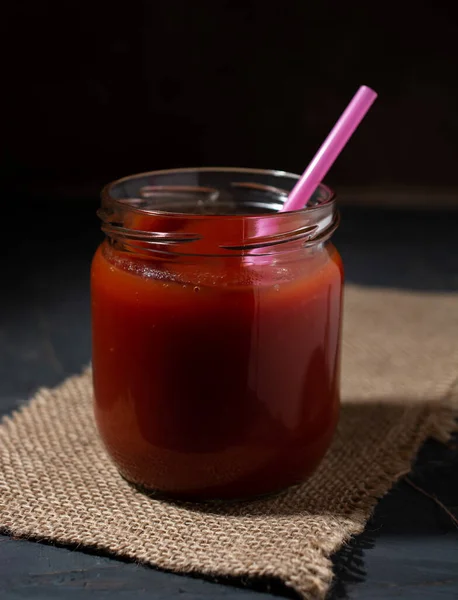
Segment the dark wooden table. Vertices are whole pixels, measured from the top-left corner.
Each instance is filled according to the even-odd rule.
[[[52,386],[80,370],[90,359],[90,326],[88,273],[91,256],[100,238],[95,214],[97,199],[57,207],[51,203],[28,202],[27,198],[10,199],[8,218],[3,226],[10,232],[5,240],[1,294],[0,331],[0,413],[6,413],[21,405],[40,385]],[[448,515],[432,500],[407,483],[403,481],[381,500],[365,532],[334,556],[336,579],[330,598],[458,599],[458,530]],[[189,598],[193,600],[208,598],[264,598],[291,593],[275,583],[217,582],[166,573],[107,557],[0,536],[0,597],[5,599],[108,598],[119,600],[126,598]],[[456,249],[458,230],[458,212],[393,211],[377,209],[344,208],[342,225],[335,239],[346,263],[347,280],[370,286],[385,286],[419,290],[458,291],[458,253]],[[410,477],[413,484],[438,497],[451,512],[458,513],[458,445],[447,447],[431,441],[424,446]]]

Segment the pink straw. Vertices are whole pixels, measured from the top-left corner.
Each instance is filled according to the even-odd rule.
[[[281,211],[291,211],[300,209],[305,207],[316,189],[322,181],[338,156],[358,126],[377,97],[376,92],[366,86],[361,86],[325,140],[309,165],[289,195]]]

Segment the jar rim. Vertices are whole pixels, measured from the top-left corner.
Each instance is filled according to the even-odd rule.
[[[140,172],[117,179],[107,184],[102,188],[101,195],[103,201],[107,201],[115,204],[121,207],[125,207],[125,202],[121,199],[115,198],[111,193],[114,187],[137,178],[167,175],[193,173],[238,173],[248,175],[256,175],[281,177],[299,180],[300,175],[286,171],[281,170],[239,167],[218,167],[205,166],[201,167],[183,167]],[[269,212],[256,214],[236,215],[218,215],[210,214],[204,215],[200,214],[182,213],[174,211],[144,209],[130,206],[130,210],[142,213],[155,213],[170,217],[177,216],[177,217],[185,215],[187,219],[191,220],[196,219],[208,219],[218,217],[230,219],[243,217],[245,219],[271,219],[276,213]],[[336,194],[330,187],[323,183],[319,183],[316,188],[323,190],[328,197],[326,201],[316,206],[308,206],[291,211],[282,211],[281,215],[299,215],[319,210],[324,206],[333,207],[336,201]]]
[[[325,184],[318,184],[309,205],[301,209],[292,211],[280,211],[299,176],[285,171],[243,168],[239,167],[198,167],[158,170],[131,175],[107,184],[102,191],[102,208],[97,212],[102,221],[102,229],[108,237],[134,249],[161,251],[175,254],[220,256],[224,254],[243,255],[255,251],[289,251],[293,248],[310,246],[328,240],[338,226],[339,216],[335,206],[335,193]],[[156,193],[174,196],[178,191],[193,198],[203,194],[209,202],[205,210],[205,199],[200,199],[202,211],[196,212],[180,210],[184,204],[150,204],[149,198]],[[236,212],[224,212],[224,199],[221,205],[222,211],[214,211],[211,202],[216,192],[216,198],[227,189],[249,210]],[[222,227],[221,238],[215,240],[215,227]],[[257,193],[267,198],[258,204]],[[155,219],[149,223],[141,221],[145,217]],[[257,207],[256,212],[249,212],[253,207]],[[274,209],[269,211],[270,203]]]

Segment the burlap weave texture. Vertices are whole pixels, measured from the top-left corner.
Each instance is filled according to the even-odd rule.
[[[454,427],[458,394],[455,382],[458,375],[458,294],[422,294],[348,286],[346,290],[343,371],[343,404],[340,425],[332,448],[311,481],[270,499],[249,503],[204,507],[169,504],[143,496],[122,480],[102,448],[93,422],[90,371],[71,378],[54,390],[40,390],[28,405],[4,421],[0,428],[0,530],[14,535],[90,547],[174,571],[224,575],[280,578],[306,598],[324,598],[333,577],[329,556],[352,535],[361,531],[376,501],[410,465],[421,443],[431,435],[445,440]]]

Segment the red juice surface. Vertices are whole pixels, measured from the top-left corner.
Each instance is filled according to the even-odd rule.
[[[329,446],[338,420],[342,262],[332,244],[304,250],[301,258],[248,265],[239,257],[198,259],[199,265],[190,256],[170,265],[116,250],[105,241],[94,256],[92,275],[93,365],[96,415],[99,430],[109,452],[123,475],[130,481],[173,497],[194,499],[243,498],[270,493],[302,481],[316,468]]]

